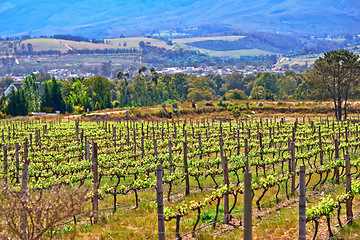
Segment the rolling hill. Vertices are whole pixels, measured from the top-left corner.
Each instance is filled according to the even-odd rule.
[[[204,26],[217,26],[221,29],[238,29],[256,31],[276,32],[327,33],[360,33],[360,2],[351,0],[260,0],[240,0],[236,1],[230,0],[180,0],[174,1],[156,0],[131,0],[127,1],[105,0],[67,0],[57,1],[39,0],[35,1],[25,0],[5,0],[0,3],[0,36],[20,36],[25,34],[38,35],[50,35],[59,33],[66,34],[75,34],[90,37],[109,37],[121,34],[134,35],[146,32],[150,33],[162,29],[174,29]]]

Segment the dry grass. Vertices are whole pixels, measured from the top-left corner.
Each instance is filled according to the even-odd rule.
[[[33,49],[34,51],[53,50],[57,50],[62,52],[63,53],[67,52],[68,50],[68,48],[64,45],[62,45],[60,40],[54,39],[46,39],[39,38],[37,39],[29,39],[21,42],[24,43],[26,46],[29,42],[30,43],[33,45]]]

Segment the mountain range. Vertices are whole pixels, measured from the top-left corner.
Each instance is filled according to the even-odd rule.
[[[186,29],[204,26],[218,26],[222,30],[236,29],[249,31],[278,32],[284,33],[331,34],[343,33],[360,34],[360,1],[350,0],[234,0],[132,0],[125,1],[113,0],[63,0],[59,1],[47,0],[5,0],[0,3],[0,36],[19,36],[27,34],[36,35],[70,34],[96,38],[117,36],[121,34],[134,35],[141,33],[151,33],[163,30]]]

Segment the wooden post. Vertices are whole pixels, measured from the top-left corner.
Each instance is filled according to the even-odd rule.
[[[163,192],[162,173],[162,165],[157,165],[157,174],[156,172],[157,180],[157,196],[158,216],[158,236],[159,240],[165,240],[165,226],[164,213],[163,196]]]
[[[201,154],[202,149],[201,134],[200,132],[199,135],[199,140],[198,138],[199,144],[199,150],[200,154],[199,158],[202,159],[202,152]]]
[[[323,165],[323,156],[322,147],[321,132],[321,128],[319,125],[319,133],[318,131],[319,137],[319,142],[320,156],[320,164]]]
[[[185,196],[188,196],[190,194],[189,177],[188,171],[187,154],[188,150],[187,149],[187,142],[184,142],[183,146],[184,158],[184,168],[185,176],[186,188],[186,192]]]
[[[224,156],[222,159],[223,175],[224,185],[226,185],[228,189],[229,187],[228,169],[228,164],[227,157]],[[227,192],[224,196],[224,215],[225,219],[224,220],[224,224],[228,224],[229,222],[229,216],[228,218],[229,212],[229,195]]]
[[[300,166],[299,181],[299,238],[297,239],[302,240],[306,240],[306,188],[305,177],[306,179],[305,170],[305,166]]]
[[[90,152],[89,145],[89,141],[86,135],[85,138],[85,159],[88,160],[90,159]]]
[[[346,136],[345,134],[346,138],[346,144],[348,144],[348,127],[345,127],[345,132]],[[346,145],[346,152],[348,155],[349,152],[348,145]]]
[[[144,156],[144,152],[145,154],[144,147],[144,138],[142,135],[141,140],[141,152],[143,158]]]
[[[335,140],[335,160],[336,162],[339,158],[339,142],[336,138]],[[338,183],[339,185],[339,168],[337,167],[335,167],[334,172],[336,180],[335,179],[337,185]]]
[[[172,141],[170,140],[168,140],[169,155],[169,159],[170,171],[170,176],[172,173]]]
[[[129,146],[130,142],[130,136],[129,131],[129,127],[127,124],[127,146]]]
[[[83,143],[84,137],[84,129],[82,129],[80,135],[80,139],[81,143]]]
[[[251,173],[247,172],[244,175],[244,240],[251,240],[252,238],[252,192],[251,177]]]
[[[15,157],[16,173],[16,183],[20,183],[19,170],[19,144],[17,143],[15,143]]]
[[[291,192],[294,192],[296,187],[295,183],[296,177],[296,170],[295,153],[295,143],[293,142],[291,142],[291,169],[292,175],[291,188]]]
[[[22,174],[21,197],[21,201],[23,208],[21,211],[20,216],[20,230],[21,240],[23,240],[27,239],[27,212],[26,208],[27,206],[26,204],[28,196],[27,191],[28,193],[28,170],[29,162],[27,158],[28,158],[28,143],[27,139],[25,139],[24,146],[24,152],[23,156],[24,160],[24,163],[22,167]]]
[[[113,139],[114,143],[113,144],[115,149],[116,147],[116,126],[113,126]]]
[[[260,151],[260,156],[262,163],[263,161],[263,148],[262,137],[262,133],[259,132],[259,137]]]
[[[3,162],[3,186],[6,187],[7,187],[7,175],[8,169],[7,154],[7,147],[5,144],[3,147],[3,159],[4,157]]]
[[[352,192],[351,191],[351,181],[350,162],[350,158],[349,154],[347,154],[345,155],[346,171],[346,193]],[[350,221],[349,224],[352,224],[353,213],[352,208],[352,197],[349,197],[346,201],[346,210],[347,220]]]
[[[79,120],[77,120],[79,119],[75,120],[76,134],[76,141],[79,141]]]
[[[133,142],[134,146],[132,147],[134,147],[133,152],[134,155],[136,155],[136,132],[134,128],[133,135]]]
[[[98,150],[97,143],[93,142],[92,145],[93,149],[92,160],[93,166],[92,164],[93,176],[93,206],[92,215],[95,225],[98,221],[98,189],[99,185],[98,180]]]
[[[248,156],[248,140],[246,139],[244,139],[244,150],[246,159],[245,166],[245,170],[247,174],[249,171],[250,165],[249,167]]]
[[[237,155],[240,155],[240,136],[239,129],[237,129]]]
[[[287,142],[288,144],[288,153],[292,154],[291,153],[291,141],[289,137]],[[291,173],[291,169],[292,165],[291,162],[291,158],[288,163],[288,169],[289,173]]]
[[[154,155],[157,159],[157,141],[155,137],[153,141],[154,141]]]

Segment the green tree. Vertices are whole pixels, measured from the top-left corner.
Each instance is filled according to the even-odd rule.
[[[220,89],[220,93],[224,93],[234,89],[243,90],[244,88],[243,78],[244,78],[243,74],[241,74],[236,72],[229,75],[227,75],[227,76],[223,78],[224,83]]]
[[[360,78],[360,65],[359,56],[347,50],[341,49],[339,50],[333,50],[324,54],[324,57],[321,57],[315,61],[313,70],[305,80],[310,89],[315,92],[327,92],[333,101],[335,108],[335,115],[338,120],[342,120],[342,110],[344,107],[345,119],[347,118],[346,109],[347,102],[351,94],[355,91],[358,86]]]
[[[56,111],[60,111],[61,113],[65,113],[65,103],[62,95],[61,88],[61,83],[60,83],[53,77],[50,83],[50,90],[51,100],[53,105],[52,106],[55,112]]]
[[[27,76],[24,81],[22,87],[23,90],[24,88],[25,95],[27,99],[30,113],[31,112],[38,112],[40,109],[40,105],[41,101],[40,100],[39,85],[37,82],[36,76],[32,73],[31,72],[30,76]]]
[[[230,90],[229,92],[225,93],[225,99],[228,100],[234,99],[237,100],[241,100],[248,99],[247,95],[244,92],[244,91],[236,89],[232,89],[234,90]]]
[[[49,112],[53,112],[53,107],[52,109],[53,104],[51,96],[49,89],[49,86],[47,82],[44,82],[42,83],[44,87],[44,92],[42,96],[41,97],[41,110],[44,111]]]
[[[4,110],[5,113],[14,116],[24,116],[28,114],[29,107],[25,92],[23,89],[16,91],[15,91],[14,87],[12,87],[8,96],[8,102]]]
[[[258,74],[254,84],[254,86],[261,86],[271,91],[271,93],[276,94],[278,93],[277,82],[277,77],[275,74],[267,72],[263,72]]]
[[[38,82],[42,82],[47,81],[51,79],[51,75],[48,73],[42,72],[40,72],[35,75]]]
[[[278,99],[284,99],[282,100],[291,99],[295,98],[293,96],[297,87],[297,82],[295,78],[291,76],[288,76],[284,75],[277,81],[279,91],[278,95]]]
[[[205,100],[211,100],[214,90],[210,88],[210,87],[208,83],[204,77],[197,77],[195,76],[189,85],[189,92],[187,96],[187,99],[190,100],[198,101]]]

